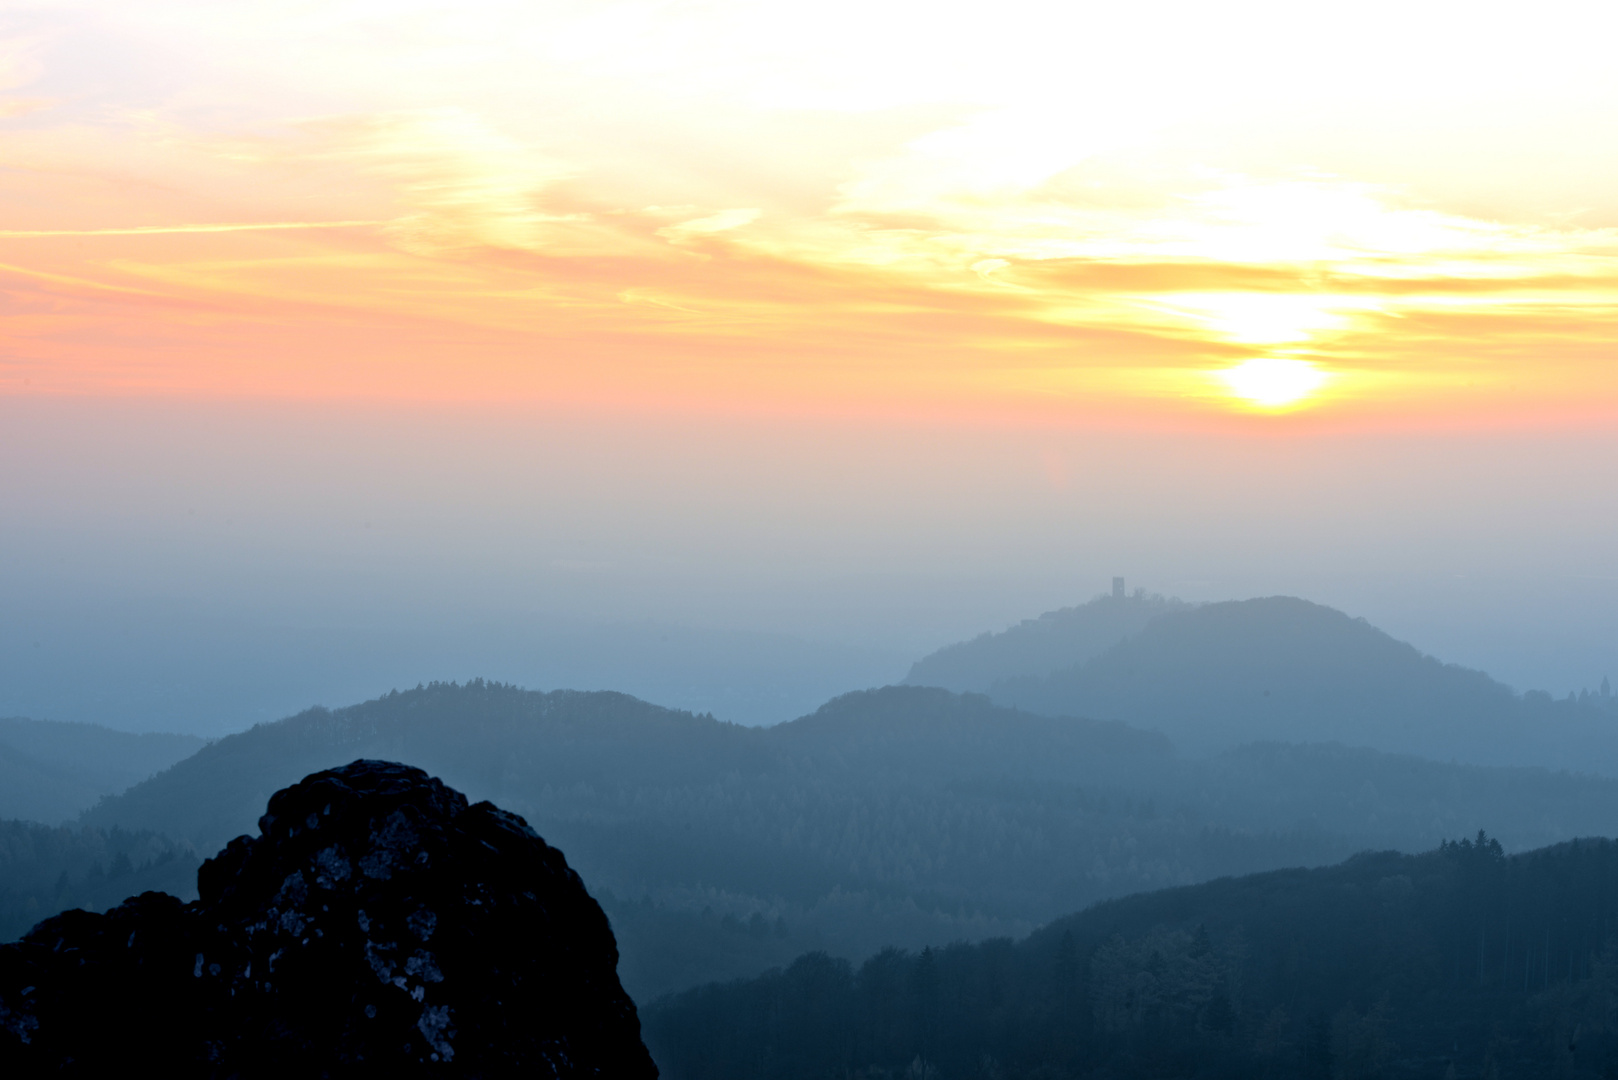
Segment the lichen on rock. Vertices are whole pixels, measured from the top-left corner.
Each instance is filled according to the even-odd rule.
[[[387,762],[361,761],[313,775],[271,797],[257,837],[239,837],[199,870],[199,899],[188,906],[165,894],[147,892],[102,915],[74,910],[45,921],[16,945],[0,947],[0,1073],[99,1076],[122,1072],[132,1060],[170,1077],[391,1076],[585,1076],[653,1078],[657,1071],[641,1042],[636,1010],[616,979],[616,945],[606,918],[562,856],[515,815],[465,797],[417,769]]]

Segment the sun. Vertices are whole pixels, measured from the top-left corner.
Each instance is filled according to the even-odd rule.
[[[1229,394],[1259,408],[1277,410],[1300,404],[1310,398],[1326,383],[1328,376],[1308,361],[1286,358],[1255,358],[1215,374]]]

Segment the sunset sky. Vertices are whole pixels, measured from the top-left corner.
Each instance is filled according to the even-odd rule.
[[[859,3],[146,0],[0,4],[0,518],[5,596],[195,596],[252,611],[373,579],[367,600],[449,594],[593,618],[675,620],[803,634],[902,653],[1089,596],[1114,572],[1194,598],[1308,589],[1446,656],[1525,682],[1618,677],[1614,423],[1618,423],[1618,9],[1594,3]],[[353,538],[302,525],[368,518]],[[255,521],[246,541],[196,521]]]

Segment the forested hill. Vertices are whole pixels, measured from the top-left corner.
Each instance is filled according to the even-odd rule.
[[[949,645],[915,662],[904,681],[907,685],[936,686],[960,692],[984,692],[999,681],[1044,676],[1090,659],[1138,632],[1161,615],[1190,608],[1185,602],[1137,592],[1131,596],[1103,595],[1083,605],[1052,611],[999,632],[982,634],[971,640]]]
[[[117,793],[196,752],[206,741],[195,736],[172,734],[131,734],[91,724],[0,717],[0,819],[11,818],[54,824],[73,818],[103,796]]]
[[[1443,836],[1495,826],[1514,849],[1581,834],[1618,832],[1618,782],[1525,769],[1470,768],[1332,747],[1253,746],[1205,761],[1179,757],[1165,737],[1116,724],[1039,716],[993,706],[985,697],[903,686],[844,695],[801,720],[767,729],[745,728],[607,693],[537,692],[475,682],[424,687],[338,710],[315,710],[224,739],[84,816],[93,827],[154,830],[190,840],[205,854],[252,827],[268,794],[316,770],[371,756],[416,764],[465,792],[520,812],[576,866],[614,919],[624,959],[624,979],[637,996],[763,970],[816,946],[856,958],[890,943],[907,946],[1026,932],[1047,920],[1105,897],[1280,866],[1325,864],[1370,846],[1427,849]]]
[[[1226,747],[1252,741],[1339,742],[1387,751],[1482,764],[1530,764],[1618,773],[1618,701],[1600,696],[1554,702],[1544,694],[1520,696],[1481,673],[1441,662],[1342,612],[1295,598],[1273,597],[1208,605],[1162,614],[1133,636],[1089,660],[1046,676],[1004,680],[989,689],[995,702],[1052,715],[1087,715],[1165,732],[1179,745],[1190,749]]]
[[[315,709],[211,743],[196,755],[84,814],[86,825],[152,829],[187,838],[206,851],[251,828],[267,794],[338,758],[375,757],[418,764],[471,793],[521,804],[536,798],[566,803],[571,793],[700,788],[744,778],[772,778],[788,783],[805,776],[867,785],[1007,778],[1117,787],[1153,782],[1176,766],[1173,748],[1164,737],[1117,724],[1041,716],[994,707],[986,698],[927,688],[892,688],[844,695],[803,719],[770,728],[748,728],[657,706],[614,692],[534,692],[476,681],[468,685],[435,684],[338,710]]]
[[[1016,944],[1006,939],[918,952],[883,951],[859,967],[816,953],[757,979],[698,989],[654,1003],[642,1012],[648,1046],[668,1080],[816,1080],[831,1076],[1007,1079],[1234,1077],[1351,1080],[1391,1077],[1594,1078],[1618,1075],[1618,845],[1606,840],[1578,841],[1508,858],[1482,834],[1423,855],[1365,854],[1330,868],[1271,872],[1111,901],[1056,922]]]
[[[149,890],[165,891],[188,900],[195,896],[195,873],[200,862],[191,846],[153,833],[48,826],[33,822],[0,820],[0,943],[18,937],[40,920],[65,909],[79,907],[102,911],[132,895]]]
[[[188,839],[207,852],[252,829],[270,794],[314,772],[363,757],[399,761],[424,768],[477,799],[509,795],[514,787],[528,795],[568,788],[639,787],[705,783],[731,772],[755,772],[774,757],[752,729],[660,707],[614,692],[531,692],[479,681],[463,686],[437,683],[337,710],[316,708],[218,740],[172,768],[93,808],[82,817],[86,825],[149,829]]]

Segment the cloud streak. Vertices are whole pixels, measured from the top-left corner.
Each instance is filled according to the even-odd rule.
[[[187,224],[88,229],[0,230],[0,238],[123,236],[144,236],[297,230],[340,229],[382,226],[390,225],[389,220],[354,220],[346,221],[284,222]]]

